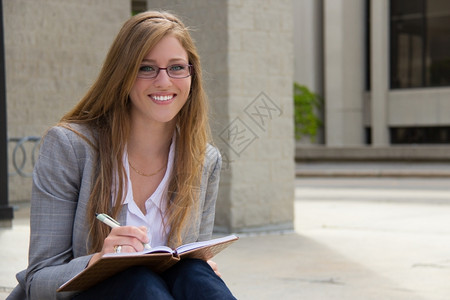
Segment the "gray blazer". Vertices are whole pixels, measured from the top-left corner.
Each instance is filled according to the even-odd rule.
[[[30,232],[29,264],[27,269],[17,274],[19,284],[7,299],[69,299],[74,296],[74,292],[55,292],[58,287],[84,269],[92,256],[87,254],[88,232],[88,221],[86,217],[86,209],[92,186],[95,155],[94,151],[87,141],[74,132],[64,127],[53,127],[46,134],[41,145],[39,157],[34,169],[31,203]],[[196,223],[187,230],[183,236],[183,243],[210,239],[212,234],[220,171],[222,161],[219,151],[214,147],[208,144],[201,182],[201,191],[198,209]],[[91,134],[84,126],[72,124],[72,128],[93,140]],[[122,213],[118,221],[126,224],[126,209],[121,209]],[[188,220],[195,220],[194,214]]]

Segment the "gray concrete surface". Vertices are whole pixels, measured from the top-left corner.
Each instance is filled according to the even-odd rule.
[[[441,162],[437,161],[431,162],[392,161],[374,161],[370,162],[354,161],[313,161],[309,162],[300,162],[296,164],[296,176],[308,178],[311,177],[403,177],[407,178],[416,177],[424,177],[428,178],[433,177],[439,178],[450,177],[450,162]]]
[[[248,235],[240,235],[240,240],[215,258],[225,280],[238,299],[283,299],[334,300],[351,299],[440,300],[449,299],[450,291],[450,194],[448,178],[367,178],[334,177],[330,178],[297,178],[295,194],[295,232]],[[12,229],[0,229],[0,299],[4,299],[15,283],[14,273],[26,266],[28,236],[28,205],[23,204],[18,206]]]

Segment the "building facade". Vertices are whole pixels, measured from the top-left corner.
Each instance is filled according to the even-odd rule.
[[[387,153],[396,146],[414,147],[418,145],[450,144],[450,58],[450,2],[442,0],[300,0],[293,2],[294,8],[295,81],[310,87],[314,91],[323,96],[325,102],[323,114],[324,126],[323,136],[318,142],[330,149],[372,146],[386,149]]]

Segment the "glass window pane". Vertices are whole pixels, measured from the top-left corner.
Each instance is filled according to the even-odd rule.
[[[450,1],[444,0],[391,0],[391,36],[390,41],[391,53],[391,88],[404,88],[446,86],[450,86],[450,51],[448,51],[450,44]]]

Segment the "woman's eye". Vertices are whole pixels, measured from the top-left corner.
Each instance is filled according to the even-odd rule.
[[[183,65],[173,65],[168,68],[172,71],[181,71],[185,69],[185,66]]]
[[[139,69],[140,72],[154,72],[155,70],[156,69],[152,66],[141,66]]]

